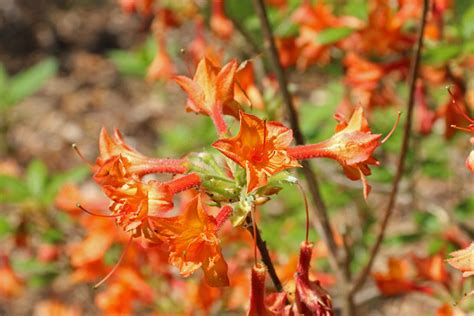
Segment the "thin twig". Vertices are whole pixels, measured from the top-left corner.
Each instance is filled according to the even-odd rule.
[[[367,279],[369,275],[376,256],[383,241],[388,223],[393,211],[398,191],[400,181],[403,175],[404,167],[407,153],[409,146],[409,141],[411,136],[414,104],[414,97],[416,82],[418,75],[420,61],[423,44],[423,37],[429,5],[429,0],[423,0],[423,10],[420,25],[417,36],[417,42],[412,61],[409,80],[409,96],[407,104],[407,116],[404,128],[404,132],[396,174],[393,181],[393,186],[380,228],[376,241],[371,250],[369,260],[366,266],[361,272],[355,282],[351,292],[354,293],[360,289]]]
[[[280,292],[283,290],[282,284],[276,273],[271,257],[270,257],[266,243],[262,238],[259,229],[255,223],[256,239],[255,237],[252,223],[252,219],[247,215],[246,221],[247,229],[250,233],[256,242],[258,248],[263,262],[266,266],[271,279],[277,291]]]
[[[294,105],[291,94],[288,89],[288,83],[285,71],[281,64],[268,18],[265,4],[263,0],[253,0],[254,8],[259,19],[263,34],[264,40],[264,44],[276,75],[289,119],[290,125],[293,131],[295,140],[297,145],[304,145],[305,141],[300,126],[297,111]],[[337,245],[335,242],[326,206],[323,201],[320,193],[319,186],[316,176],[310,165],[307,161],[301,161],[303,172],[314,203],[316,207],[316,213],[315,220],[319,222],[316,227],[327,246],[329,250],[331,263],[336,271],[341,271]]]

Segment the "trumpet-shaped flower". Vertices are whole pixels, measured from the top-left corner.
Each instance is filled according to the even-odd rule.
[[[340,122],[336,128],[336,133],[330,138],[320,143],[293,147],[288,149],[289,155],[297,159],[304,159],[320,157],[324,157],[333,159],[340,163],[347,177],[352,180],[362,180],[364,188],[364,197],[367,198],[371,188],[367,181],[366,176],[372,174],[369,165],[379,165],[379,163],[372,155],[376,148],[386,141],[393,131],[396,125],[394,127],[387,137],[381,140],[382,134],[372,134],[364,115],[363,110],[360,106],[353,114],[349,122],[344,121],[341,117],[336,117]]]
[[[286,169],[300,166],[298,162],[287,153],[287,149],[292,140],[292,130],[277,122],[267,122],[252,115],[240,111],[240,129],[238,134],[234,137],[221,139],[213,143],[213,147],[246,169],[247,183],[247,191],[248,193],[267,184],[268,177]]]
[[[114,138],[110,137],[105,128],[102,128],[100,135],[99,144],[100,155],[96,160],[96,170],[93,178],[100,184],[109,181],[124,181],[123,177],[129,177],[133,174],[139,177],[151,173],[183,173],[187,170],[185,160],[181,159],[158,159],[147,157],[125,143],[121,134],[117,128],[115,131]]]
[[[195,196],[187,205],[183,213],[179,216],[171,218],[162,218],[155,221],[156,233],[165,238],[168,242],[170,255],[169,256],[169,262],[179,268],[181,275],[186,277],[194,273],[197,269],[202,268],[206,281],[210,286],[217,287],[230,285],[227,273],[228,267],[222,255],[219,244],[220,242],[216,234],[219,227],[219,224],[214,217],[208,215],[203,206],[200,196]]]

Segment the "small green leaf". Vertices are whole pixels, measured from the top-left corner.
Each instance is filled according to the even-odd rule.
[[[8,222],[6,218],[2,217],[0,217],[0,238],[2,238],[11,234],[15,231],[14,230],[10,223]]]
[[[436,47],[432,48],[426,50],[422,57],[424,63],[435,65],[443,64],[444,63],[459,56],[462,51],[462,45],[444,44]]]
[[[63,232],[57,229],[52,228],[48,228],[42,235],[42,240],[50,244],[58,243],[58,242],[62,241],[63,237]]]
[[[53,176],[46,186],[45,191],[42,197],[42,201],[47,204],[51,203],[53,201],[62,185],[69,182],[76,183],[81,181],[86,178],[90,171],[87,166],[81,166]]]
[[[336,28],[330,28],[322,31],[317,35],[316,40],[318,44],[325,45],[332,44],[341,40],[347,37],[354,32],[354,29],[347,27],[338,27]]]
[[[149,63],[149,62],[140,57],[139,54],[136,54],[125,51],[119,50],[114,50],[107,53],[109,57],[116,66],[120,72],[126,75],[144,76],[146,73]]]
[[[471,4],[469,8],[465,11],[462,17],[461,24],[461,32],[464,38],[467,39],[472,39],[474,35],[474,3],[473,5],[471,1]]]
[[[36,197],[40,197],[45,190],[47,181],[47,177],[48,173],[47,168],[43,162],[39,160],[33,160],[29,165],[27,169],[26,176],[26,183],[31,194]]]
[[[9,202],[10,203],[15,203],[20,202],[24,200],[29,196],[29,192],[28,188],[24,182],[17,178],[5,175],[0,175],[0,202],[5,203]]]
[[[47,79],[55,74],[58,66],[56,60],[53,58],[49,58],[22,72],[11,78],[8,86],[7,101],[6,107],[17,103],[23,99],[39,90]]]

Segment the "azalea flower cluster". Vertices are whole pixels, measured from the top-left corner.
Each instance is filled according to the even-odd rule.
[[[383,140],[381,134],[372,134],[362,108],[358,107],[348,121],[339,115],[335,135],[314,145],[292,146],[293,131],[280,122],[264,120],[244,111],[245,106],[237,102],[238,78],[239,65],[234,59],[221,67],[204,57],[198,64],[193,78],[178,75],[174,79],[188,95],[186,110],[210,117],[216,128],[218,138],[212,145],[221,155],[209,152],[192,153],[181,159],[163,159],[147,157],[127,144],[117,129],[112,138],[104,128],[100,133],[99,146],[100,154],[92,168],[93,178],[110,200],[109,208],[110,214],[91,212],[86,207],[78,205],[85,212],[114,220],[128,238],[121,238],[124,242],[124,257],[132,239],[143,240],[148,246],[158,247],[165,252],[168,262],[179,269],[181,275],[186,277],[201,269],[208,286],[219,287],[229,286],[228,265],[221,252],[219,232],[228,219],[237,228],[255,220],[254,213],[257,206],[267,201],[270,195],[279,192],[278,183],[284,182],[293,183],[298,181],[286,170],[300,167],[299,160],[315,158],[330,158],[339,163],[350,180],[362,180],[364,197],[368,198],[370,187],[366,177],[371,174],[370,167],[380,164],[373,156],[376,149],[385,142],[393,130]],[[307,240],[301,245],[299,263],[294,282],[295,301],[288,302],[285,292],[265,295],[264,287],[266,266],[256,262],[252,271],[249,315],[262,315],[263,311],[277,315],[311,314],[332,315],[332,304],[329,296],[317,281],[309,280],[312,244]],[[84,247],[96,240],[107,249],[114,237],[110,234],[106,238],[101,234],[89,236],[83,243]],[[174,197],[182,192],[191,190],[192,196],[178,211],[174,207]],[[239,119],[239,132],[234,137],[230,133],[225,115]],[[78,258],[71,263],[80,271],[88,268],[81,261],[97,264],[95,259],[91,261]],[[166,174],[172,175],[167,181],[156,180],[159,173],[161,178]],[[215,215],[211,215],[209,204],[219,207]],[[140,293],[133,292],[134,297],[143,298]],[[100,284],[115,272],[115,267]]]

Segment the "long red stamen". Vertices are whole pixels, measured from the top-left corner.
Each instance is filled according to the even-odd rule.
[[[193,187],[199,186],[201,183],[201,178],[195,173],[191,173],[186,175],[172,180],[165,183],[168,186],[171,193],[174,194],[187,190]]]
[[[306,217],[306,227],[305,242],[308,243],[309,241],[309,228],[310,224],[309,215],[309,208],[308,203],[307,196],[303,188],[299,182],[294,183],[296,184],[303,197],[305,207]]]
[[[89,167],[93,168],[93,164],[86,159],[85,158],[80,151],[76,144],[75,143],[71,145],[73,149],[81,159],[84,163],[86,163]]]
[[[94,284],[94,289],[96,289],[110,278],[114,273],[120,265],[132,242],[133,236],[131,236],[128,242],[123,250],[121,255],[118,261],[109,273],[100,281],[95,285]]]
[[[76,206],[76,207],[80,209],[84,212],[90,215],[99,217],[110,218],[114,218],[118,217],[123,216],[122,214],[108,215],[102,214],[98,214],[90,211],[83,207],[81,204],[77,203]]]
[[[386,142],[389,139],[396,129],[400,121],[401,116],[401,112],[399,110],[397,114],[397,119],[392,128],[390,131],[381,142],[382,144]]]

